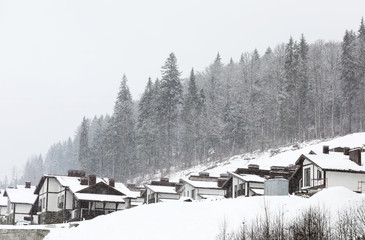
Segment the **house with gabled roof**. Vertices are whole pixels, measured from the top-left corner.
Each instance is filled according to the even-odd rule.
[[[225,178],[222,178],[210,176],[208,172],[201,172],[197,175],[192,175],[187,178],[181,178],[179,182],[182,184],[178,191],[181,192],[181,197],[186,198],[190,198],[194,200],[215,199],[220,199],[224,198],[225,190],[219,185],[219,181],[223,179],[225,182]]]
[[[34,219],[30,211],[37,198],[37,197],[34,193],[35,187],[30,185],[32,184],[29,181],[24,185],[18,185],[13,188],[6,188],[3,196],[7,198],[7,204],[6,219],[8,224],[16,224],[18,221],[25,220],[29,221],[33,223],[38,223],[37,218]]]
[[[181,186],[177,183],[173,182],[169,182],[169,178],[161,178],[160,181],[153,181],[149,184],[144,184],[146,190],[144,194],[145,199],[144,202],[146,204],[150,204],[162,202],[166,202],[179,200],[180,196],[180,195],[177,191],[177,189]]]
[[[344,152],[336,151],[329,151],[329,146],[324,146],[322,152],[316,152],[312,151],[308,154],[303,154],[297,159],[296,163],[297,169],[290,179],[290,192],[305,191],[313,190],[337,186],[342,186],[354,191],[363,192],[365,185],[365,167],[362,163],[361,159],[365,156],[361,148],[353,148],[355,149],[344,148]]]
[[[0,189],[0,218],[2,221],[6,221],[7,204],[8,200],[4,195],[5,190],[4,189]]]
[[[236,198],[240,196],[250,197],[251,196],[263,195],[264,193],[264,186],[265,178],[258,175],[252,174],[240,174],[233,172],[227,172],[229,177],[226,182],[223,183],[222,188],[226,190],[226,194],[225,197],[228,198]]]
[[[62,217],[62,221],[75,221],[85,219],[89,219],[99,215],[121,210],[129,207],[130,200],[124,199],[129,195],[129,191],[125,186],[122,190],[121,183],[117,183],[112,179],[104,178],[100,178],[95,175],[89,175],[87,178],[84,171],[70,170],[67,176],[53,175],[44,175],[41,179],[35,191],[38,196],[37,202],[34,205],[32,211],[37,213],[40,223],[47,223],[51,219],[55,217],[58,213],[63,212]]]

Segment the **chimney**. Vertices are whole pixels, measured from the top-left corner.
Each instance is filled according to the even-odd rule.
[[[229,175],[226,173],[221,173],[220,176],[220,178],[229,178]]]
[[[80,180],[80,184],[83,185],[88,185],[88,178],[84,177],[83,176]]]
[[[89,185],[91,186],[96,184],[96,175],[95,174],[91,174],[90,176],[89,174]]]
[[[323,147],[323,154],[329,154],[329,146],[325,145]]]
[[[71,177],[85,177],[85,171],[79,170],[68,170],[68,176]]]
[[[27,181],[26,183],[25,181],[25,188],[31,188],[31,182]]]
[[[249,164],[248,167],[248,169],[255,170],[259,170],[259,165],[255,164]]]
[[[109,186],[114,187],[115,187],[115,180],[112,178],[110,178],[109,181]]]
[[[360,148],[356,148],[349,151],[349,159],[354,162],[360,166],[361,166],[362,162],[361,164],[361,150]]]
[[[349,147],[345,147],[344,150],[344,155],[349,155],[350,148]]]
[[[218,187],[222,187],[224,183],[229,179],[226,178],[218,178],[217,185]]]
[[[163,182],[169,182],[169,178],[160,178],[160,181]]]
[[[175,185],[175,191],[178,192],[178,191],[183,185],[184,184],[178,183]]]
[[[202,177],[209,177],[209,173],[207,172],[199,172],[199,176]]]

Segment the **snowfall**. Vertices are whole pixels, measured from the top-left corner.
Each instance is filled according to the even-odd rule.
[[[180,201],[139,206],[131,209],[116,212],[87,221],[80,222],[79,226],[70,228],[65,225],[51,229],[45,240],[111,239],[147,239],[152,240],[177,239],[216,239],[225,223],[227,233],[237,232],[242,225],[248,225],[264,214],[265,208],[274,216],[280,212],[284,214],[284,220],[290,221],[311,206],[328,210],[330,216],[335,217],[341,209],[365,203],[365,195],[356,193],[342,187],[335,187],[322,190],[309,198],[294,196],[271,196],[241,197],[235,199],[211,200],[192,202],[184,202]],[[169,176],[171,180],[177,181],[180,177],[184,177],[202,171],[207,171],[214,176],[229,171],[233,171],[240,167],[244,167],[250,164],[258,164],[261,168],[268,169],[272,166],[287,166],[295,163],[302,153],[308,154],[311,150],[321,152],[323,145],[327,145],[331,148],[340,146],[345,147],[363,147],[365,143],[365,133],[357,133],[329,140],[319,140],[270,150],[263,152],[258,152],[236,156],[221,162],[197,166],[191,169],[175,173]]]

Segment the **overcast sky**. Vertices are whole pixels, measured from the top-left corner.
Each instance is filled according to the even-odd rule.
[[[102,0],[58,0],[31,0],[0,0],[0,110],[1,114],[0,127],[0,180],[4,179],[4,174],[9,174],[13,164],[20,170],[28,158],[34,154],[45,154],[51,144],[74,136],[76,128],[84,116],[91,118],[95,115],[112,113],[121,77],[125,73],[134,99],[139,99],[149,77],[155,78],[160,77],[160,70],[170,51],[175,53],[183,77],[187,77],[191,68],[201,71],[212,62],[219,51],[225,64],[231,57],[237,61],[242,52],[253,51],[256,47],[261,54],[268,46],[275,47],[278,43],[287,42],[290,36],[298,39],[302,32],[310,43],[318,39],[340,41],[346,29],[357,30],[362,16],[365,15],[365,0],[308,0],[304,1],[286,0],[241,0],[237,1],[201,0],[166,1],[158,0]]]

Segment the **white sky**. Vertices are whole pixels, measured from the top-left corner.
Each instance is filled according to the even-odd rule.
[[[318,39],[340,41],[346,29],[357,30],[365,9],[365,1],[311,0],[302,1],[292,0],[230,0],[226,1],[214,0],[187,0],[181,1],[165,0],[102,0],[64,0],[60,1],[50,0],[0,0],[0,150],[0,180],[3,180],[5,173],[9,175],[13,164],[20,170],[30,155],[42,153],[44,157],[50,145],[74,135],[76,128],[84,116],[91,118],[95,115],[111,113],[123,72],[127,75],[134,99],[139,98],[144,89],[149,75],[153,78],[160,77],[160,70],[170,52],[175,52],[183,77],[187,77],[191,68],[202,70],[211,63],[219,50],[224,62],[228,62],[230,57],[237,61],[242,52],[253,51],[256,47],[261,54],[268,46],[275,47],[278,43],[286,42],[291,35],[297,40],[302,32],[310,43]]]

